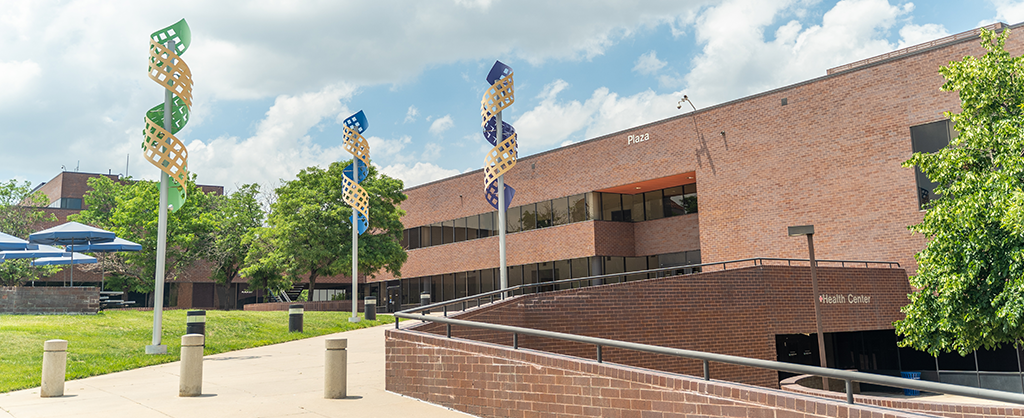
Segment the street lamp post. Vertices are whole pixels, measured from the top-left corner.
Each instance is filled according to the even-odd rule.
[[[801,226],[792,226],[788,227],[788,235],[792,237],[806,235],[808,243],[810,266],[816,325],[820,366],[827,367],[826,353],[825,348],[821,315],[821,303],[816,299],[820,296],[816,271],[816,263],[813,244],[814,225],[803,225]],[[827,377],[822,376],[823,390],[828,391],[829,385]]]

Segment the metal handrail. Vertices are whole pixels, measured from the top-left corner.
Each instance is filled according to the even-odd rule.
[[[734,260],[667,267],[637,271],[599,275],[579,278],[571,278],[554,281],[524,284],[463,297],[398,311],[404,313],[412,313],[437,309],[442,309],[447,317],[447,306],[462,303],[463,312],[467,304],[463,303],[474,299],[477,307],[481,305],[480,301],[486,297],[492,303],[496,296],[499,301],[508,296],[514,296],[518,290],[521,294],[525,294],[527,289],[544,286],[552,286],[582,281],[587,281],[644,274],[658,273],[688,269],[692,269],[716,266],[721,266],[723,271],[728,269],[729,264],[751,263],[755,266],[763,266],[765,261],[787,262],[790,267],[793,262],[810,262],[810,259],[802,259],[759,257]],[[867,268],[870,264],[886,265],[890,268],[900,268],[900,263],[892,261],[835,260],[816,260],[817,264],[826,263],[838,263],[844,267],[848,264],[862,264]],[[396,329],[399,325],[396,321]]]
[[[522,334],[596,345],[597,362],[603,363],[602,347],[611,347],[694,359],[703,361],[704,380],[710,381],[710,371],[709,362],[714,362],[796,373],[828,377],[845,381],[847,403],[854,404],[853,382],[859,382],[938,393],[956,395],[1024,405],[1024,394],[1019,394],[994,390],[961,386],[956,385],[834,369],[751,358],[635,343],[512,326],[460,320],[452,318],[410,314],[403,311],[393,314],[399,318],[414,319],[443,323],[447,324],[447,337],[451,339],[451,325],[457,325],[513,333],[513,349],[518,349],[518,335]]]

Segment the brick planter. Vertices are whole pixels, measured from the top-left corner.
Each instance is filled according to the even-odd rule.
[[[99,309],[99,289],[95,287],[30,287],[18,286],[16,287],[0,287],[0,314],[24,314],[29,315],[52,314],[96,314]]]

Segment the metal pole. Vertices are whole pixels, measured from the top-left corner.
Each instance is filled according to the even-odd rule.
[[[167,354],[166,346],[161,344],[162,329],[163,289],[164,285],[166,240],[168,214],[168,202],[169,176],[161,170],[160,191],[158,214],[157,257],[156,263],[154,295],[154,319],[152,339],[151,345],[146,347],[146,354]],[[165,88],[164,113],[164,127],[168,132],[172,131],[172,107],[173,93]],[[172,51],[177,48],[173,39],[167,43],[167,48]]]
[[[505,199],[504,192],[505,188],[503,174],[497,179],[499,237],[500,279],[501,290],[508,289],[508,282],[506,262],[506,228],[507,224],[506,219]],[[503,132],[502,111],[496,113],[496,140],[500,145],[503,140]],[[507,295],[503,291],[502,298]]]
[[[352,315],[349,319],[349,322],[356,323],[360,321],[358,314],[358,296],[357,292],[358,286],[358,222],[355,203],[352,206],[352,286]],[[358,165],[359,159],[354,155],[352,164],[353,168],[353,182],[358,184],[359,174],[359,170]]]
[[[820,295],[819,290],[816,272],[816,263],[813,244],[813,234],[807,234],[809,253],[811,275],[814,300],[815,314],[819,354],[820,367],[828,367],[825,348],[821,315],[821,305],[817,299]],[[829,387],[828,378],[822,376],[823,390],[828,391]]]
[[[71,253],[70,275],[70,282],[69,287],[73,287],[73,282],[74,260],[74,247],[73,240],[72,242],[69,246]]]

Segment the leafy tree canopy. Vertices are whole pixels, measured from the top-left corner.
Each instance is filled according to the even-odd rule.
[[[56,217],[52,213],[48,213],[39,207],[45,207],[49,203],[45,195],[40,192],[33,193],[28,182],[19,184],[16,180],[12,179],[5,183],[0,181],[0,231],[26,240],[30,234],[40,229],[42,223],[56,221]],[[26,281],[32,281],[44,276],[48,276],[60,271],[61,267],[30,267],[31,259],[12,259],[0,264],[0,285],[9,286],[19,285]]]
[[[959,92],[961,113],[947,113],[959,135],[945,148],[932,154],[918,153],[903,164],[907,167],[917,165],[937,185],[936,192],[942,196],[930,205],[922,222],[910,228],[930,238],[926,248],[917,254],[918,272],[910,281],[917,290],[909,296],[911,303],[903,308],[906,318],[895,323],[897,332],[905,337],[900,344],[934,354],[956,351],[964,355],[981,347],[995,348],[1007,343],[1020,344],[1024,335],[1024,130],[1024,59],[1010,55],[1004,48],[1010,30],[998,34],[982,30],[982,44],[988,52],[979,58],[969,56],[943,67],[939,72],[947,79],[941,90]]]
[[[345,274],[351,271],[352,238],[351,221],[352,210],[342,199],[342,171],[351,161],[333,163],[325,170],[315,166],[302,170],[293,181],[286,182],[276,190],[276,201],[272,204],[268,222],[269,227],[261,232],[269,243],[259,251],[270,250],[267,256],[273,262],[255,263],[243,271],[243,275],[250,278],[257,268],[275,266],[288,275],[294,277],[305,276],[310,281],[310,290],[314,290],[317,277]],[[372,165],[366,180],[360,185],[368,191],[370,212],[369,229],[359,237],[359,272],[371,276],[383,269],[397,276],[407,256],[400,244],[403,227],[399,219],[404,213],[398,206],[406,197],[402,192],[403,182],[378,173]]]

